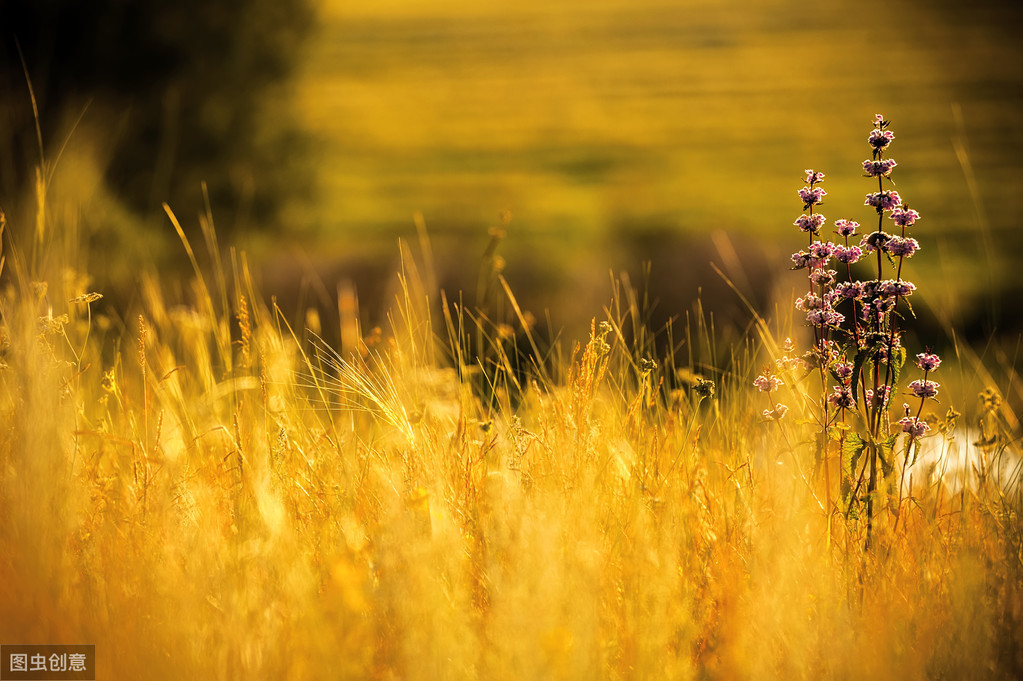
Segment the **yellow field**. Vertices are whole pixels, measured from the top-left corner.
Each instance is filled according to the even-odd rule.
[[[337,0],[321,7],[321,30],[291,95],[321,148],[322,204],[276,231],[219,244],[212,217],[166,215],[166,241],[145,233],[131,254],[89,247],[89,224],[134,223],[108,206],[87,152],[42,160],[37,213],[0,219],[0,643],[96,643],[99,679],[607,680],[1023,679],[1023,500],[1019,414],[1023,399],[1014,290],[1023,168],[1018,161],[1017,62],[996,2],[969,12],[899,0],[879,27],[851,2],[592,2],[383,0],[360,4]],[[807,285],[804,273],[787,272],[788,254],[806,244],[793,223],[803,168],[827,172],[828,216],[870,221],[861,169],[869,121],[880,110],[898,124],[899,189],[922,214],[912,276],[919,287],[903,341],[910,354],[940,345],[942,393],[920,411],[933,427],[918,451],[896,437],[876,491],[866,491],[867,464],[836,420],[822,436],[813,376],[789,377],[777,395],[757,393],[753,379],[782,356],[786,336],[803,345],[813,332],[793,312],[790,290]],[[778,399],[790,407],[784,419],[765,418]],[[1001,336],[970,343],[994,321]],[[167,261],[192,269],[179,278]]]
[[[849,511],[837,490],[839,455],[832,447],[827,476],[814,464],[799,391],[785,389],[795,417],[778,426],[758,416],[764,405],[749,384],[775,348],[766,327],[727,357],[715,356],[710,326],[697,317],[678,339],[692,364],[642,364],[654,351],[628,288],[582,346],[553,357],[529,378],[515,367],[515,343],[528,344],[530,336],[465,312],[429,320],[423,281],[410,273],[395,304],[389,328],[370,334],[346,314],[341,356],[260,302],[242,257],[198,271],[176,304],[152,273],[143,273],[139,307],[95,315],[87,274],[74,269],[76,244],[10,225],[3,235],[2,362],[0,366],[0,641],[97,644],[99,678],[343,679],[853,679],[1014,678],[1023,666],[1023,562],[1019,487],[1001,488],[991,471],[1013,451],[1011,413],[995,407],[985,415],[995,443],[973,451],[972,485],[958,491],[930,477],[922,463],[880,500],[869,549],[862,514]],[[971,375],[952,399],[979,386],[965,347],[962,363],[942,370]],[[695,393],[695,371],[717,380],[714,396]],[[1010,368],[986,386],[1020,385]],[[931,442],[947,448],[950,431]]]

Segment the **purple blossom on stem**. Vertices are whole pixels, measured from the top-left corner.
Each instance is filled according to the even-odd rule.
[[[920,216],[918,212],[914,210],[910,210],[906,208],[899,207],[892,210],[890,217],[891,217],[895,225],[902,227],[912,226]]]
[[[823,188],[817,187],[804,187],[797,192],[804,205],[804,210],[809,209],[811,206],[822,203],[823,198],[827,193]]]
[[[762,392],[772,392],[778,389],[782,385],[784,385],[783,380],[774,375],[768,376],[766,371],[754,380],[754,385]]]
[[[773,420],[777,421],[783,418],[788,410],[788,406],[777,402],[772,410],[765,410],[762,412],[763,416],[769,420]]]
[[[883,191],[866,195],[865,205],[873,207],[879,211],[891,211],[903,203],[897,191]]]
[[[843,381],[847,381],[852,375],[854,367],[852,363],[846,362],[836,362],[832,368],[836,376]]]
[[[807,232],[817,234],[823,225],[826,219],[823,215],[817,214],[813,214],[811,215],[802,215],[793,223],[797,226],[804,232]]]
[[[915,396],[923,399],[935,397],[938,393],[938,388],[940,384],[936,382],[924,379],[911,382],[908,387]]]
[[[941,364],[941,359],[937,354],[931,353],[921,353],[916,355],[916,364],[922,371],[929,372],[936,370]]]
[[[835,221],[836,230],[839,235],[847,237],[855,234],[856,230],[859,226],[858,222],[842,219],[840,219]]]
[[[911,438],[917,438],[922,436],[927,433],[930,429],[929,425],[916,417],[908,416],[900,420],[902,431],[909,434]]]
[[[818,296],[812,293],[808,293],[805,297],[797,298],[795,306],[798,310],[806,312],[813,310],[821,309],[824,305],[824,301]]]
[[[804,181],[811,186],[822,181],[825,176],[823,172],[817,172],[811,169],[808,169],[804,171],[806,173]]]
[[[886,159],[882,160],[864,160],[863,167],[868,177],[877,177],[879,176],[888,177],[897,165],[896,161],[892,159]]]
[[[905,297],[910,295],[915,291],[916,287],[912,282],[901,280],[896,281],[890,280],[884,283],[884,292],[887,296],[894,297]]]
[[[834,386],[833,391],[827,398],[828,402],[841,409],[851,409],[855,408],[855,399],[853,398],[851,388],[843,385],[844,386]]]
[[[863,252],[860,248],[855,246],[845,247],[840,245],[835,247],[835,256],[838,261],[845,264],[855,264],[862,256]]]
[[[874,149],[875,158],[879,156],[881,151],[888,147],[894,137],[894,133],[888,130],[883,130],[876,128],[869,133],[868,142]]]
[[[873,407],[882,407],[886,406],[890,397],[891,386],[883,385],[876,392],[869,388],[865,393],[866,403]]]
[[[885,248],[892,256],[899,257],[912,257],[920,247],[916,239],[893,236],[887,243]]]
[[[834,291],[839,298],[848,299],[858,298],[861,294],[862,290],[860,282],[840,282],[835,287]]]
[[[878,231],[865,236],[861,241],[860,246],[864,253],[871,253],[878,249],[884,250],[885,246],[892,236],[884,232]]]
[[[814,326],[838,326],[845,320],[845,316],[829,308],[822,308],[809,311],[807,314],[807,321]]]
[[[834,282],[837,272],[834,270],[820,268],[816,268],[811,271],[809,278],[812,283],[816,285],[827,285]]]
[[[808,266],[810,259],[810,255],[804,251],[800,251],[791,255],[791,259],[794,264],[794,269],[802,269]]]

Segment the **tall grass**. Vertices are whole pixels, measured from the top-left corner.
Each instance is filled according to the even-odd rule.
[[[1023,547],[1019,495],[982,482],[949,495],[938,480],[920,485],[898,521],[879,513],[870,549],[864,551],[864,521],[837,522],[820,504],[822,486],[797,427],[764,422],[749,384],[777,345],[766,321],[752,327],[744,346],[717,349],[710,314],[699,310],[659,337],[644,327],[642,299],[623,281],[605,310],[595,310],[591,335],[574,344],[543,346],[505,284],[498,290],[515,323],[507,324],[452,301],[439,316],[411,261],[404,272],[387,329],[365,332],[348,298],[337,352],[317,338],[317,317],[265,301],[241,253],[222,258],[211,220],[204,220],[205,256],[179,234],[195,274],[179,294],[142,262],[138,301],[124,310],[93,294],[73,226],[50,211],[29,227],[8,224],[2,236],[0,425],[0,642],[97,643],[98,678],[311,679],[853,679],[1018,678],[1023,670]]]

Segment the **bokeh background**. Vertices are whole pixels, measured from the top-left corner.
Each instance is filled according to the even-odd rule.
[[[871,222],[862,198],[873,186],[860,173],[872,117],[880,111],[893,121],[897,189],[922,216],[915,233],[925,249],[911,263],[925,325],[948,321],[969,339],[1016,338],[1023,327],[1017,259],[1023,254],[1023,40],[1023,6],[1011,1],[896,0],[869,4],[847,0],[810,4],[788,0],[373,0],[247,0],[130,2],[2,2],[3,73],[0,77],[0,196],[10,221],[32,222],[31,186],[41,155],[53,212],[91,243],[88,257],[98,289],[131,298],[139,262],[154,262],[170,276],[188,261],[160,205],[167,201],[195,237],[201,214],[212,213],[222,244],[245,250],[268,296],[320,306],[329,321],[339,283],[356,287],[367,327],[384,318],[403,239],[421,259],[421,228],[429,235],[433,278],[452,295],[476,296],[481,268],[499,267],[525,307],[557,326],[583,325],[610,300],[612,275],[624,273],[653,300],[652,324],[685,314],[697,297],[722,320],[743,321],[743,305],[713,269],[716,264],[765,315],[779,314],[802,279],[785,268],[804,238],[791,224],[802,210],[796,194],[804,167],[826,172],[824,215]],[[500,260],[486,258],[494,227],[501,227]],[[25,72],[33,85],[40,125],[37,132]]]

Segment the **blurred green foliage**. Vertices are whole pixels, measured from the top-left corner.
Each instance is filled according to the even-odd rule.
[[[283,198],[294,197],[310,185],[308,174],[302,175],[305,141],[293,121],[283,86],[302,54],[301,48],[313,20],[313,8],[309,0],[156,0],[150,1],[4,0],[0,5],[0,117],[0,194],[8,201],[30,188],[41,159],[33,103],[26,80],[34,91],[43,154],[51,170],[61,153],[77,143],[92,144],[105,189],[134,216],[158,220],[165,200],[190,222],[205,207],[201,184],[206,182],[212,206],[225,218],[218,229],[244,225],[266,226],[278,220]]]

